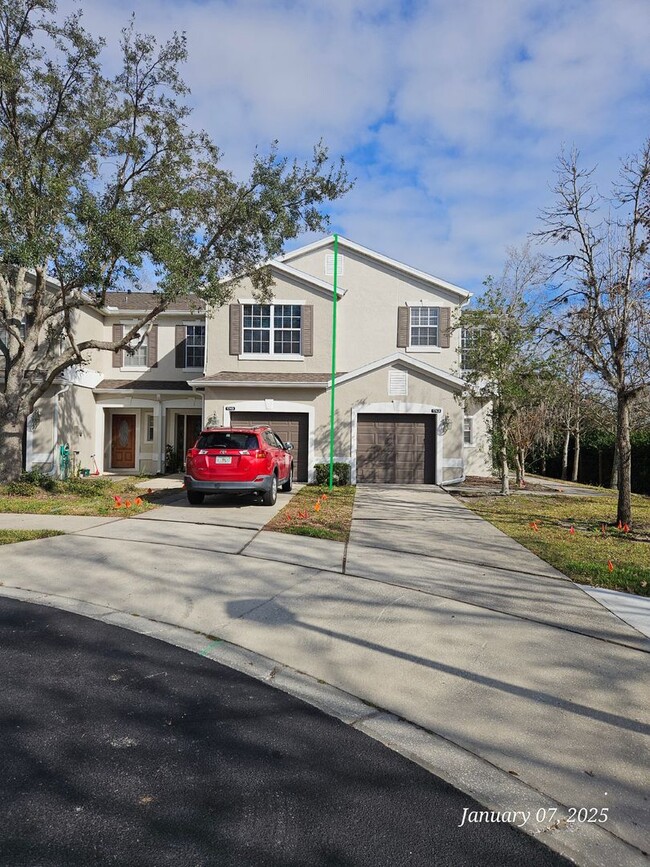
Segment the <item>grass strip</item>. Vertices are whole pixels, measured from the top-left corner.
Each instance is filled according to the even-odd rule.
[[[264,529],[284,533],[347,542],[350,530],[356,487],[352,486],[334,487],[330,492],[327,486],[306,485],[293,496],[289,504],[274,516]]]
[[[65,535],[64,532],[52,530],[26,530],[0,529],[0,545],[11,544],[19,542],[56,536]]]
[[[48,491],[33,485],[23,485],[24,493],[12,493],[12,485],[0,485],[0,513],[65,515],[107,517],[105,516],[125,517],[146,512],[156,507],[155,502],[165,492],[139,489],[132,480],[113,481],[106,478],[98,479],[75,479],[68,482],[54,482],[54,490]]]
[[[576,582],[650,597],[650,498],[638,495],[632,496],[633,527],[627,532],[611,523],[616,511],[616,495],[591,496],[537,496],[515,492],[510,497],[490,496],[460,498],[470,509]]]

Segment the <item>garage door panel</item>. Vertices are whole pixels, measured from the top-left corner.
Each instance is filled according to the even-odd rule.
[[[304,482],[308,481],[308,415],[304,413],[279,413],[263,412],[259,413],[237,412],[231,412],[231,425],[236,426],[240,425],[250,427],[265,425],[271,427],[284,442],[292,442],[294,446],[292,453],[294,462],[294,477],[296,481]]]
[[[434,483],[435,479],[435,418],[427,415],[403,415],[359,414],[357,421],[357,481],[367,483],[400,484]]]

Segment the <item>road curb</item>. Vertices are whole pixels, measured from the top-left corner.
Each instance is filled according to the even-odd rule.
[[[355,728],[429,771],[479,802],[490,812],[532,811],[530,818],[520,829],[582,867],[611,867],[615,864],[624,864],[628,867],[647,867],[648,860],[644,853],[612,834],[601,825],[568,823],[568,808],[467,750],[433,732],[426,730],[313,677],[215,636],[209,636],[170,624],[75,599],[0,585],[0,595],[60,609],[138,633],[195,653],[274,686]],[[544,820],[550,811],[556,811],[550,823]]]

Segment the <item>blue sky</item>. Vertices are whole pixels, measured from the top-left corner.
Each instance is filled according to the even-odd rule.
[[[344,155],[357,186],[332,209],[333,229],[361,244],[476,291],[487,274],[500,274],[508,246],[518,245],[537,227],[539,210],[550,204],[555,160],[561,146],[579,148],[585,166],[597,165],[596,179],[604,191],[617,173],[620,159],[638,150],[650,133],[650,4],[645,0],[264,0],[203,0],[199,2],[148,0],[83,0],[86,27],[107,37],[106,59],[109,64],[122,26],[134,8],[138,27],[163,39],[173,30],[186,30],[190,57],[184,75],[192,91],[195,125],[205,127],[224,151],[224,165],[244,175],[256,146],[264,151],[276,137],[284,153],[307,158],[313,143],[323,137],[333,155]],[[65,0],[59,10],[72,9],[72,0]]]

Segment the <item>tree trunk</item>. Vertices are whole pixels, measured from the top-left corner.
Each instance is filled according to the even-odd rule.
[[[568,477],[568,455],[570,439],[570,433],[571,433],[569,424],[567,423],[564,440],[562,456],[562,462],[561,479],[565,481]]]
[[[617,522],[630,525],[632,521],[631,502],[631,451],[629,413],[629,398],[623,394],[619,394],[617,400],[617,440],[619,459],[618,499]]]
[[[505,495],[509,495],[510,491],[509,486],[509,471],[507,453],[507,448],[505,444],[503,444],[500,449],[500,462],[501,484],[501,494]]]
[[[515,483],[518,488],[522,487],[523,478],[523,474],[520,457],[520,453],[519,449],[515,449]]]
[[[617,489],[619,481],[619,457],[618,438],[614,445],[614,449],[609,488],[612,489]]]
[[[23,436],[26,418],[16,420],[7,415],[0,420],[0,482],[12,481],[18,479],[22,473],[23,447]]]
[[[575,482],[578,480],[579,470],[579,464],[581,443],[580,426],[580,421],[577,420],[574,436],[574,449],[572,473],[571,480]]]
[[[520,486],[524,488],[526,480],[525,473],[525,468],[526,452],[524,448],[519,448],[520,473]]]
[[[547,469],[547,460],[546,449],[544,449],[542,453],[541,461],[541,465],[540,472],[542,475],[546,475]]]

